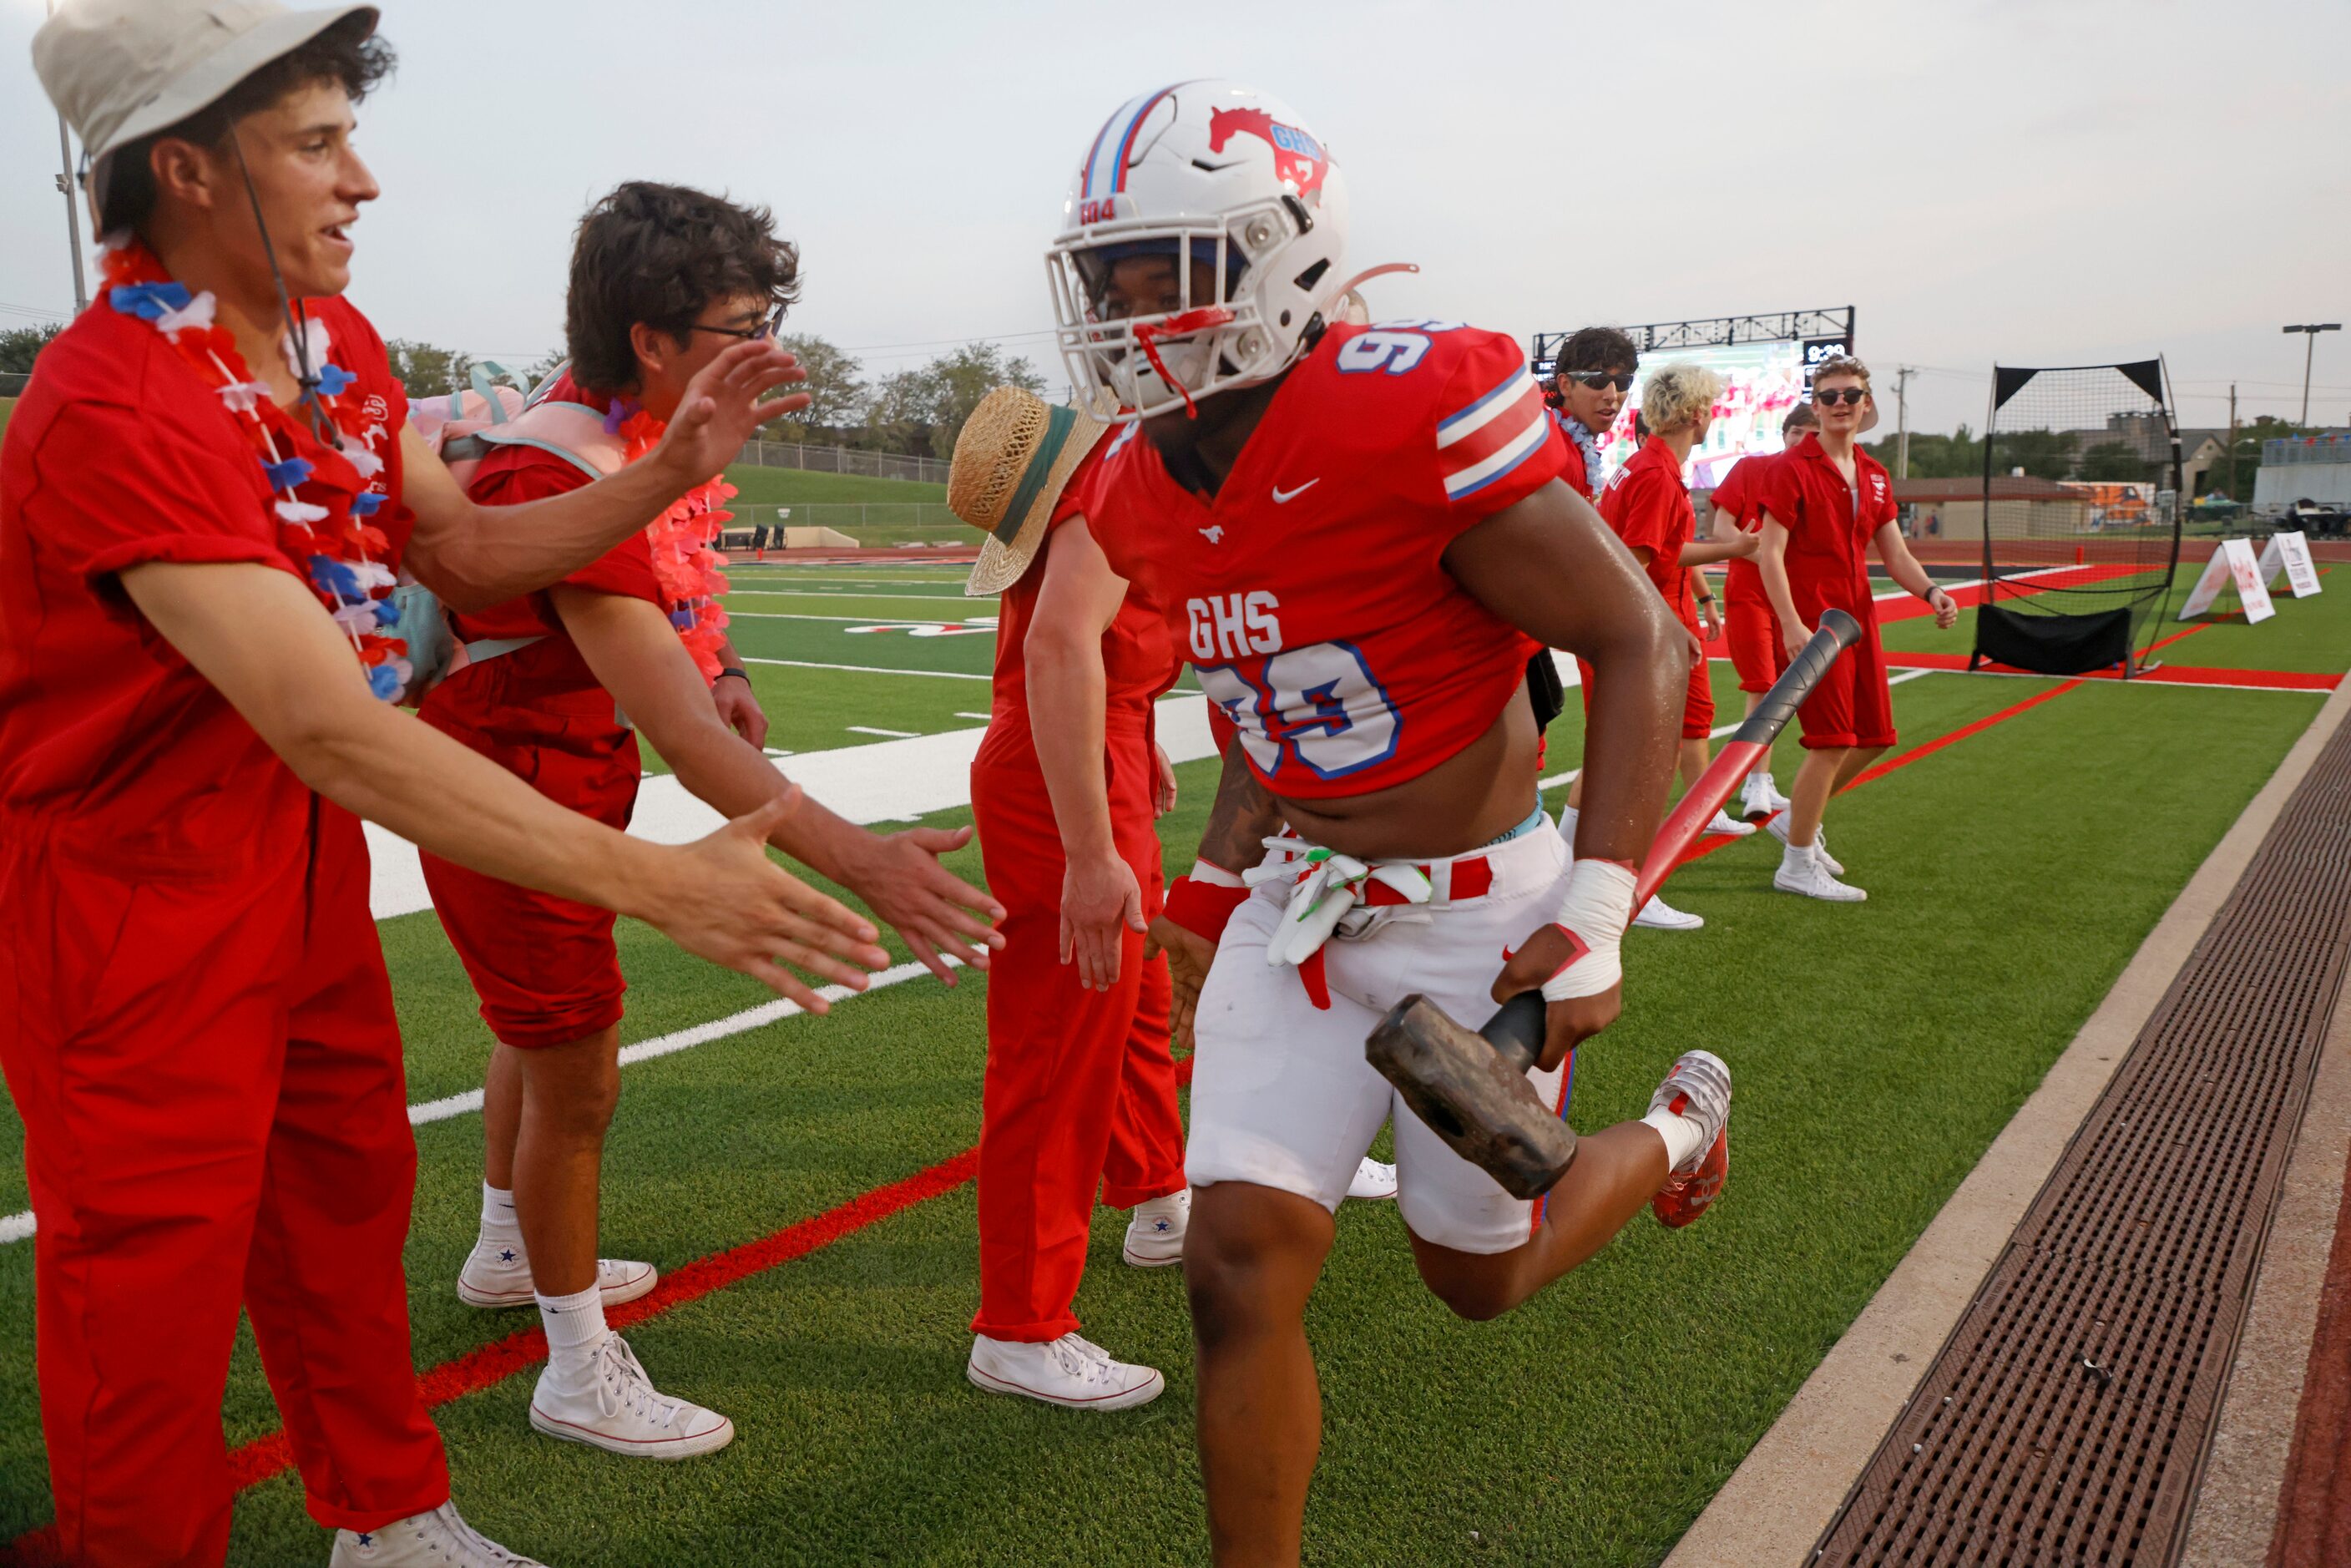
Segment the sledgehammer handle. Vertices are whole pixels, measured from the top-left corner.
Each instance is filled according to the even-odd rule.
[[[1677,868],[1681,856],[1773,742],[1842,652],[1858,639],[1861,628],[1850,614],[1834,608],[1823,611],[1814,634],[1662,826],[1639,873],[1632,907],[1636,912]],[[1504,1004],[1479,1031],[1516,1071],[1528,1071],[1539,1061],[1546,1035],[1546,1009],[1539,991],[1521,992]]]

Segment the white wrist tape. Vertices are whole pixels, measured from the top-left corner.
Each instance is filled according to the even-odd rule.
[[[1622,979],[1621,940],[1632,915],[1636,880],[1631,870],[1605,860],[1579,860],[1574,862],[1555,920],[1575,940],[1577,953],[1540,988],[1546,1002],[1598,995]]]
[[[1207,885],[1237,889],[1246,885],[1242,875],[1197,858],[1188,875],[1193,882]]]

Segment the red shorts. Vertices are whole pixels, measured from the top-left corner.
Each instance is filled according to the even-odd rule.
[[[1735,594],[1726,595],[1726,638],[1741,692],[1759,695],[1766,692],[1787,667],[1788,661],[1777,621],[1766,599]]]
[[[571,1044],[612,1026],[622,1017],[625,985],[617,960],[612,912],[502,882],[426,853],[420,860],[435,910],[480,998],[480,1013],[498,1041],[522,1050]],[[608,744],[576,750],[545,744],[500,744],[476,732],[444,726],[446,732],[529,782],[550,800],[615,829],[626,829],[637,791],[642,768],[633,731],[623,731]]]
[[[1853,612],[1863,626],[1863,636],[1832,664],[1814,691],[1798,710],[1803,747],[1810,749],[1892,746],[1896,737],[1878,627],[1874,609],[1865,601]]]
[[[1681,735],[1684,739],[1703,739],[1710,737],[1714,724],[1715,708],[1710,682],[1710,661],[1701,658],[1692,664],[1687,678]],[[1580,677],[1578,691],[1588,718],[1593,672],[1590,665],[1579,658],[1577,663]]]

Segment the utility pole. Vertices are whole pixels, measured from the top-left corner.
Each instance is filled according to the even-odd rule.
[[[2308,423],[2309,403],[2312,362],[2316,335],[2322,332],[2340,330],[2343,324],[2336,322],[2283,326],[2282,331],[2288,334],[2301,333],[2306,336],[2305,376],[2300,423],[2306,427]]]
[[[1896,371],[1897,389],[1897,416],[1896,479],[1907,479],[1908,434],[1907,416],[1907,382],[1917,372],[1912,368],[1901,367]]]
[[[2230,389],[2230,409],[2229,430],[2226,452],[2227,461],[2226,492],[2230,500],[2234,503],[2240,499],[2236,486],[2236,454],[2238,435],[2237,391],[2235,384],[2231,383]]]
[[[55,183],[65,201],[76,309],[78,316],[88,302],[78,231],[78,214],[74,187],[72,152],[66,118],[60,110],[58,120],[62,169]],[[54,16],[57,0],[47,0],[47,14]]]

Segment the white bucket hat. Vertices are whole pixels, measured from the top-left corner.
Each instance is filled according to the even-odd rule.
[[[34,68],[51,101],[79,136],[91,166],[88,183],[93,212],[103,212],[109,157],[128,143],[170,127],[214,103],[256,69],[305,44],[346,16],[365,15],[371,33],[379,14],[372,5],[349,5],[294,12],[277,0],[69,0],[35,34],[32,47]]]

